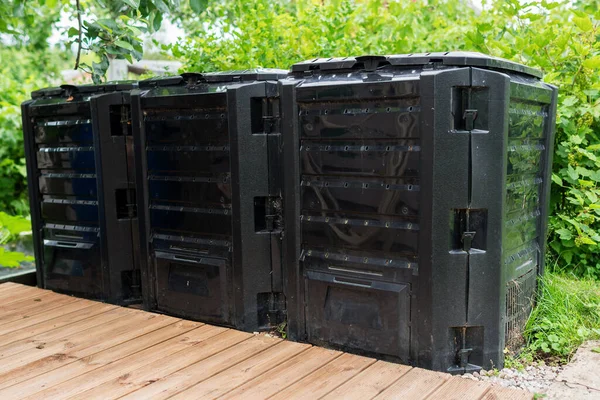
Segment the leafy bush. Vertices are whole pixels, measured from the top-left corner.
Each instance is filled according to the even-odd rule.
[[[552,358],[560,362],[568,361],[583,341],[600,338],[600,284],[596,281],[588,279],[581,279],[553,274],[547,274],[541,281],[541,290],[537,305],[528,322],[524,333],[527,343],[525,358],[532,358],[527,356],[535,356],[545,358]]]
[[[30,98],[31,92],[42,87],[51,85],[51,81],[56,79],[56,69],[60,62],[55,55],[15,48],[0,48],[0,113],[0,210],[4,210],[12,214],[25,215],[29,214],[24,149],[20,106],[22,102]]]
[[[407,53],[427,51],[462,50],[478,51],[524,63],[545,71],[545,81],[559,86],[559,98],[551,209],[549,266],[560,265],[578,275],[600,279],[600,106],[600,60],[599,1],[554,2],[517,0],[484,2],[482,10],[475,10],[459,0],[401,1],[369,0],[340,0],[297,2],[289,0],[249,0],[242,2],[228,0],[214,3],[198,17],[183,21],[190,38],[172,47],[174,56],[185,59],[185,69],[202,71],[264,67],[287,67],[300,60],[322,57],[353,55]]]
[[[26,261],[33,261],[33,257],[28,256],[21,252],[8,250],[6,245],[16,241],[24,234],[31,234],[31,221],[21,216],[12,216],[0,211],[0,247],[0,266],[5,267],[16,267],[20,266],[20,263]]]

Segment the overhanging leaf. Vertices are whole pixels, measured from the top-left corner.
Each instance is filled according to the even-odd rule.
[[[113,43],[117,46],[127,50],[132,51],[134,50],[133,46],[129,43],[122,40],[117,40]]]

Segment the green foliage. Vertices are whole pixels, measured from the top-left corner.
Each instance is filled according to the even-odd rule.
[[[97,83],[103,79],[111,58],[133,60],[140,60],[143,54],[142,37],[143,33],[153,33],[159,29],[165,14],[178,11],[182,4],[180,0],[9,0],[0,2],[0,32],[11,36],[12,41],[41,50],[47,46],[46,42],[59,19],[62,11],[72,15],[72,21],[78,21],[78,26],[69,28],[66,34],[70,37],[66,47],[75,44],[80,50],[97,55],[99,61],[91,64],[80,63],[77,56],[74,68],[81,68],[92,74],[93,81]],[[208,0],[189,0],[189,7],[195,12],[199,13],[206,7]]]
[[[22,234],[31,232],[31,221],[25,218],[18,216],[12,216],[0,211],[0,245],[5,245],[18,239]],[[19,267],[22,261],[33,261],[33,257],[27,256],[21,252],[7,250],[5,247],[0,247],[0,266],[5,267]]]
[[[477,51],[521,62],[544,71],[546,82],[559,86],[559,101],[557,113],[557,137],[554,158],[550,229],[550,265],[562,265],[581,276],[600,277],[600,41],[598,1],[571,2],[527,1],[513,0],[484,3],[482,11],[476,11],[459,0],[404,1],[393,2],[381,0],[317,0],[298,2],[287,0],[248,0],[243,2],[227,0],[210,5],[200,16],[184,18],[184,26],[189,33],[189,39],[171,47],[174,56],[185,59],[185,70],[203,71],[265,67],[287,68],[296,61],[320,57],[372,54],[409,53],[427,51],[460,50]]]
[[[310,58],[368,54],[385,54],[448,48],[459,49],[464,47],[458,38],[464,36],[470,27],[457,21],[475,18],[475,11],[456,0],[408,1],[393,2],[382,0],[358,1],[330,1],[312,0],[306,1],[266,0],[232,1],[213,2],[202,15],[182,20],[189,39],[172,47],[174,55],[186,61],[186,69],[204,71],[261,67],[287,68],[293,63]]]
[[[568,361],[583,341],[600,338],[600,284],[596,281],[588,279],[577,279],[556,274],[548,274],[541,280],[541,290],[537,306],[533,311],[525,330],[524,335],[527,343],[525,351],[520,358],[520,362],[530,360],[532,355],[541,358],[564,362]]]
[[[49,86],[57,74],[56,67],[61,64],[60,58],[54,53],[49,52],[45,53],[23,49],[7,48],[0,48],[0,210],[4,210],[13,214],[27,215],[29,211],[27,196],[26,174],[21,115],[21,103],[30,98],[30,93],[40,87]]]

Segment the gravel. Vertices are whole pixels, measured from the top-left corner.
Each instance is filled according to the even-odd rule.
[[[511,388],[515,388],[524,389],[536,393],[544,393],[554,381],[563,368],[559,366],[536,365],[538,366],[528,366],[521,370],[510,368],[505,368],[501,370],[493,370],[487,371],[483,370],[478,372],[461,375],[464,379],[468,379],[487,382],[493,384]]]

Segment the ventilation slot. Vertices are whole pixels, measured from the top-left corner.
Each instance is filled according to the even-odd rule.
[[[526,323],[530,314],[535,300],[536,282],[536,269],[532,269],[523,275],[507,283],[506,302],[505,346],[512,351],[516,351],[523,343],[523,338],[522,334]]]

